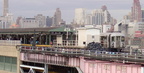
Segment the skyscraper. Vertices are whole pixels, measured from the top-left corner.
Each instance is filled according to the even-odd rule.
[[[85,24],[92,24],[92,16],[93,18],[92,14],[87,14],[86,17]]]
[[[61,17],[61,12],[59,8],[57,8],[55,14],[54,15],[53,22],[53,26],[56,26],[60,24],[62,20]]]
[[[96,9],[98,10],[93,10],[92,13],[93,17],[92,15],[92,24],[95,25],[102,25],[104,22],[104,13],[102,9]]]
[[[34,17],[36,21],[40,22],[39,23],[39,27],[46,27],[46,17],[41,14],[36,14],[38,15]]]
[[[144,22],[144,8],[142,11],[142,22]]]
[[[46,26],[50,27],[51,26],[52,26],[53,17],[51,17],[47,16],[46,21]]]
[[[3,16],[6,16],[9,11],[8,8],[8,0],[3,0]]]
[[[132,21],[136,21],[135,20],[139,22],[142,21],[142,14],[140,2],[139,0],[134,0],[133,3],[132,10],[131,8],[132,16]]]
[[[86,9],[82,8],[78,8],[76,9],[75,10],[75,16],[74,20],[76,24],[80,24],[81,25],[85,24],[86,11]]]
[[[100,8],[103,10],[104,16],[104,23],[110,23],[111,21],[111,15],[108,10],[106,5],[104,5]]]
[[[100,8],[104,11],[107,10],[107,6],[105,5],[104,5]]]

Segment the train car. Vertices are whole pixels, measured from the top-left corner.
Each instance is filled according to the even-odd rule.
[[[117,51],[125,47],[125,35],[121,33],[117,32],[113,32],[115,33],[101,33],[100,37],[101,45],[105,48],[114,49],[112,50],[117,50]]]

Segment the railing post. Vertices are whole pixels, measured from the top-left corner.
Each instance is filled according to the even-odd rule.
[[[90,49],[89,51],[89,56],[90,54]]]
[[[48,64],[45,64],[45,69],[44,67],[45,73],[48,73]]]
[[[135,55],[135,60],[137,57],[136,58],[137,54],[135,54]]]

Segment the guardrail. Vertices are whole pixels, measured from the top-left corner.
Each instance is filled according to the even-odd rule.
[[[21,45],[21,41],[19,40],[0,40],[0,45],[5,46],[12,46]]]
[[[95,52],[90,50],[78,49],[72,49],[56,48],[44,47],[24,46],[17,46],[17,50],[18,49],[21,51],[26,51],[33,52],[44,53],[55,54],[53,55],[58,54],[65,55],[78,56],[82,56],[86,58],[90,58],[104,60],[114,61],[118,60],[123,61],[138,62],[142,62],[143,64],[144,60],[144,56],[143,54],[135,53],[132,54],[128,53],[115,52],[99,51],[95,51]]]
[[[53,42],[53,46],[78,46],[78,41],[72,40],[64,40],[60,42],[59,42],[55,40]]]

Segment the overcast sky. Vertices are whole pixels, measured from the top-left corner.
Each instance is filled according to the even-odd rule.
[[[85,8],[89,10],[96,9],[102,8],[101,7],[102,5],[106,5],[112,16],[117,19],[120,20],[123,16],[124,15],[128,14],[128,11],[129,13],[133,2],[133,0],[9,0],[9,7],[10,12],[14,14],[14,16],[32,17],[38,14],[42,14],[46,16],[53,16],[54,13],[56,8],[60,8],[62,13],[62,18],[69,23],[70,22],[71,22],[74,17],[74,12],[75,8]],[[2,15],[2,1],[4,0],[0,0],[0,15]],[[144,8],[144,0],[140,0],[142,8]]]

